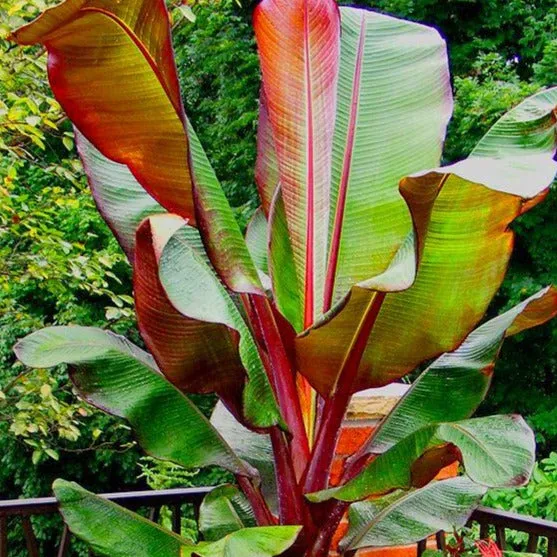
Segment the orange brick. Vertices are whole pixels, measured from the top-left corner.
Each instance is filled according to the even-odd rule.
[[[340,541],[345,535],[348,529],[348,521],[346,517],[342,519],[342,520],[337,530],[334,535],[332,540],[331,545],[333,548],[337,548],[338,544]]]
[[[331,467],[330,478],[330,486],[336,486],[339,484],[343,471],[345,458],[340,456],[335,456]]]
[[[356,452],[363,444],[373,431],[374,426],[360,425],[356,424],[346,424],[342,427],[336,450],[336,455],[349,456]]]

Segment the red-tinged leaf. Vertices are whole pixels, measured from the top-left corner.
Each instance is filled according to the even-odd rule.
[[[158,251],[158,277],[168,300],[177,311],[185,318],[225,327],[234,341],[235,357],[239,359],[246,373],[242,386],[242,414],[245,422],[255,428],[265,428],[277,425],[284,426],[284,422],[278,407],[263,361],[252,333],[245,321],[243,315],[211,266],[201,246],[196,245],[195,240],[196,230],[184,225]],[[215,344],[207,338],[208,349],[215,351],[219,341]],[[254,296],[254,300],[263,300],[261,296]],[[200,381],[206,382],[206,378],[200,377]],[[218,374],[218,367],[212,370]]]
[[[184,127],[185,117],[182,109],[170,41],[168,16],[163,0],[146,0],[132,4],[97,0],[78,2],[68,0],[14,33],[15,40],[25,44],[42,43],[48,50],[48,71],[53,92],[72,121],[103,155],[111,160],[128,166],[137,180],[165,209],[179,214],[191,222],[195,220],[191,187],[188,143]]]
[[[47,48],[49,77],[55,95],[74,124],[102,155],[111,162],[127,167],[139,184],[168,211],[178,214],[192,224],[198,223],[208,254],[222,279],[232,291],[262,293],[257,273],[229,204],[194,132],[188,124],[182,107],[171,44],[168,14],[163,0],[140,0],[136,2],[110,2],[106,0],[88,0],[81,2],[68,1],[46,12],[34,22],[15,32],[14,38],[24,44],[39,42]],[[112,184],[104,184],[106,191]],[[115,176],[107,176],[113,182]]]
[[[390,414],[379,426],[369,444],[361,449],[361,454],[371,453],[378,454],[383,453],[404,437],[420,428],[433,423],[462,420],[471,417],[485,396],[492,379],[495,362],[505,338],[536,326],[542,325],[557,315],[557,290],[553,287],[547,287],[506,312],[488,321],[473,331],[455,351],[446,353],[433,362],[419,377]]]
[[[298,279],[303,286],[304,325],[309,326],[321,312],[325,271],[329,209],[329,197],[331,170],[331,157],[339,57],[340,19],[335,0],[262,0],[254,10],[254,24],[262,68],[263,85],[267,101],[268,115],[274,137],[286,215]]]
[[[334,303],[342,299],[353,285],[383,272],[406,237],[411,226],[410,216],[398,189],[399,180],[408,174],[439,165],[446,127],[452,112],[452,98],[446,44],[435,29],[363,9],[341,7],[342,34],[336,121],[333,148],[331,195],[331,222],[324,310],[328,311]]]
[[[176,310],[170,302],[159,280],[158,271],[160,257],[165,246],[174,233],[184,225],[184,220],[175,215],[167,214],[152,217],[145,220],[138,229],[136,239],[136,254],[134,260],[134,294],[139,327],[142,337],[166,377],[184,392],[216,392],[227,402],[235,405],[237,412],[245,377],[245,372],[238,355],[235,342],[225,324],[210,323],[186,317]],[[190,240],[202,254],[204,249],[194,229],[189,228]]]

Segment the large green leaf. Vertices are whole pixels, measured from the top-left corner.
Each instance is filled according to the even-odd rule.
[[[451,423],[433,424],[422,428],[405,437],[390,449],[372,460],[358,475],[343,486],[319,492],[308,497],[311,501],[318,502],[333,498],[346,501],[356,501],[375,495],[387,493],[395,489],[405,489],[427,483],[447,464],[446,457],[453,461],[462,461],[467,474],[474,482],[489,487],[515,487],[523,484],[529,479],[535,460],[535,441],[533,432],[520,416],[492,416]]]
[[[182,316],[201,322],[223,325],[232,331],[236,338],[238,353],[248,378],[243,391],[243,415],[252,426],[263,428],[283,423],[280,412],[255,342],[248,327],[233,300],[206,261],[182,234],[174,234],[163,247],[159,262],[159,278],[170,303]]]
[[[353,285],[383,272],[411,229],[410,215],[398,188],[399,179],[420,170],[439,165],[446,127],[452,112],[452,98],[446,44],[435,29],[363,9],[341,6],[342,35],[335,133],[333,146],[329,251],[325,299],[325,310],[345,296]]]
[[[89,492],[75,483],[57,479],[52,487],[60,505],[60,511],[71,532],[84,541],[93,549],[96,555],[107,557],[180,557],[182,548],[188,546],[190,542],[150,521],[126,509]]]
[[[371,441],[364,451],[371,453],[382,453],[411,433],[429,424],[441,422],[462,420],[471,417],[483,399],[489,387],[493,373],[495,360],[505,338],[546,322],[557,314],[557,290],[553,287],[547,287],[501,315],[487,322],[471,333],[457,350],[444,354],[429,366],[419,377],[375,432]]]
[[[266,527],[245,528],[232,533],[216,542],[199,544],[194,547],[182,547],[182,557],[230,557],[234,556],[259,557],[273,557],[281,554],[293,545],[299,533],[301,528],[297,526],[272,526]]]
[[[415,543],[441,530],[450,531],[465,525],[474,509],[478,505],[486,491],[485,487],[479,485],[464,477],[459,477],[432,483],[423,488],[407,492],[397,492],[378,499],[352,504],[349,511],[350,528],[339,546],[341,551],[351,550],[365,547],[392,546]]]
[[[546,194],[555,174],[556,164],[554,160],[555,145],[546,142],[538,154],[531,154],[528,145],[539,143],[539,129],[555,126],[547,106],[543,114],[538,110],[530,119],[522,121],[524,154],[502,152],[501,158],[471,157],[457,164],[404,178],[399,185],[411,211],[416,232],[416,256],[419,266],[415,282],[408,290],[387,295],[361,358],[356,380],[352,385],[353,391],[384,385],[396,380],[415,368],[421,362],[457,347],[482,317],[505,274],[513,244],[514,236],[509,226],[514,219],[540,201]],[[361,323],[366,319],[374,292],[370,291],[367,296],[356,298],[353,294],[298,341],[297,354],[299,369],[324,396],[329,396],[337,384],[339,371]]]
[[[107,557],[129,557],[133,555],[139,557],[228,557],[232,556],[271,557],[281,554],[294,543],[301,528],[297,526],[256,527],[238,529],[215,542],[202,542],[195,545],[151,522],[144,518],[89,492],[72,482],[57,480],[54,485],[55,494],[59,501],[64,519],[73,533],[90,545],[96,554]]]
[[[44,368],[64,364],[70,365],[72,379],[81,396],[90,403],[107,412],[128,420],[136,433],[140,445],[150,454],[159,459],[172,461],[187,468],[215,465],[222,466],[237,474],[251,475],[254,471],[236,456],[218,433],[190,400],[182,394],[161,375],[152,357],[126,339],[107,331],[89,327],[70,326],[46,328],[31,334],[18,342],[15,347],[16,356],[27,366]]]
[[[253,510],[244,494],[235,486],[230,484],[226,484],[215,488],[210,493],[206,495],[199,509],[199,528],[205,541],[214,542],[226,536],[243,528],[256,526]]]

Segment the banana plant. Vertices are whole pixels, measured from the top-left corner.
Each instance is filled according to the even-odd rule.
[[[551,285],[489,321],[484,316],[505,275],[514,240],[511,222],[545,198],[556,173],[557,88],[540,91],[501,118],[464,161],[441,166],[443,142],[453,106],[445,41],[432,28],[358,8],[336,6],[335,0],[261,0],[254,8],[253,21],[262,71],[256,176],[261,203],[244,236],[183,106],[172,48],[171,28],[164,0],[66,0],[11,35],[22,45],[41,45],[48,52],[48,74],[52,90],[74,126],[77,147],[97,206],[132,264],[135,307],[144,348],[105,330],[77,326],[45,328],[19,341],[14,350],[24,365],[43,368],[66,363],[77,391],[88,403],[128,421],[147,454],[190,468],[218,465],[233,473],[237,484],[219,487],[208,496],[200,511],[201,540],[195,544],[61,479],[53,487],[68,526],[101,556],[327,556],[342,517],[348,515],[349,527],[337,550],[343,555],[361,548],[416,542],[435,532],[463,526],[488,488],[525,485],[534,465],[534,434],[518,415],[472,418],[489,387],[503,339],[545,322],[557,315],[557,290]],[[339,485],[330,485],[331,467],[343,419],[353,393],[399,381],[410,374],[418,379],[356,453],[346,460]],[[221,400],[209,422],[188,398],[189,393],[215,393]],[[457,477],[436,481],[437,472],[450,463],[460,463]]]

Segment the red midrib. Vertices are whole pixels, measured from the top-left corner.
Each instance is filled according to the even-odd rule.
[[[335,216],[325,284],[323,309],[325,313],[331,308],[333,297],[343,223],[344,218],[348,185],[351,169],[356,123],[358,113],[360,93],[362,61],[365,42],[366,20],[365,15],[362,15],[359,42],[353,81],[353,93],[346,145],[336,210]]]
[[[304,307],[304,327],[307,328],[313,323],[314,317],[314,204],[314,178],[314,156],[313,133],[313,115],[311,79],[310,52],[309,29],[309,13],[307,0],[304,3],[304,41],[307,117],[307,150],[306,154],[307,174],[307,199],[306,232],[305,284]]]

